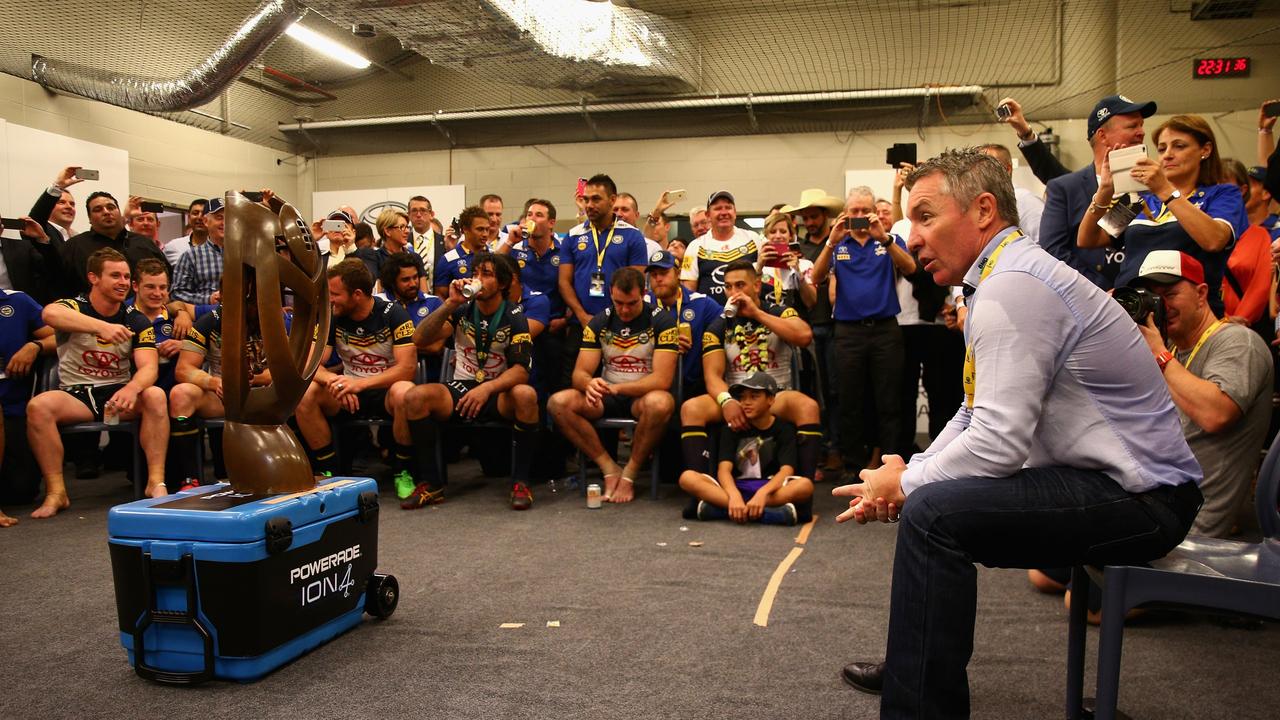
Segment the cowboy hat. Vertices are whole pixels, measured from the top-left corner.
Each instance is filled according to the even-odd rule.
[[[797,204],[785,206],[779,210],[786,213],[795,213],[810,207],[819,207],[825,209],[830,213],[837,214],[843,210],[845,204],[840,199],[827,194],[825,190],[818,188],[811,188],[803,191]]]

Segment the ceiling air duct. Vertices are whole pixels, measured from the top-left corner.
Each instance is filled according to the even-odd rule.
[[[218,95],[289,27],[306,13],[306,8],[295,0],[266,0],[212,55],[179,79],[159,79],[120,74],[36,55],[32,57],[32,79],[44,86],[142,112],[172,112],[186,110],[206,104]]]
[[[497,81],[528,86],[590,92],[599,95],[642,94],[682,94],[696,91],[698,47],[691,33],[678,23],[661,16],[608,3],[585,0],[482,0],[457,4],[438,0],[314,0],[307,5],[339,25],[370,24],[382,35],[396,36],[404,47],[429,59],[431,63]]]

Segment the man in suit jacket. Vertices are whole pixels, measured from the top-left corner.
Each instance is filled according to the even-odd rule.
[[[20,238],[0,237],[0,289],[22,291],[40,304],[44,305],[55,299],[51,282],[61,267],[59,252],[53,245],[42,226],[30,217],[26,217]]]
[[[409,244],[422,260],[424,271],[422,278],[422,290],[428,294],[432,293],[431,280],[442,256],[449,250],[442,234],[435,231],[432,222],[435,218],[433,207],[429,199],[420,194],[409,199],[408,207],[411,229]]]
[[[61,251],[63,245],[73,234],[71,227],[74,221],[76,212],[76,200],[67,189],[71,186],[83,181],[74,175],[80,168],[76,166],[70,166],[63,169],[55,179],[50,187],[37,198],[28,215],[41,225],[55,248]]]
[[[1039,178],[1048,180],[1038,242],[1050,254],[1074,268],[1092,282],[1105,290],[1111,288],[1119,263],[1109,263],[1107,250],[1102,248],[1082,249],[1077,246],[1077,234],[1081,220],[1098,187],[1098,171],[1112,146],[1128,146],[1142,143],[1144,138],[1143,120],[1156,112],[1156,102],[1136,103],[1121,95],[1113,95],[1099,100],[1088,120],[1088,138],[1094,155],[1092,164],[1068,174],[1037,136],[1028,143],[1019,142],[1019,146]],[[1020,140],[1030,128],[1018,107],[1008,121],[1019,132]],[[1012,111],[1017,104],[1006,99]],[[1052,174],[1060,170],[1065,174]]]

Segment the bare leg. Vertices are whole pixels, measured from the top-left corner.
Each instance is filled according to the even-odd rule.
[[[332,440],[329,424],[326,416],[336,413],[337,405],[325,387],[319,383],[312,382],[297,406],[295,415],[299,428],[308,447],[312,450],[318,450],[330,444]]]
[[[53,390],[39,394],[28,403],[28,438],[46,484],[46,496],[41,505],[30,516],[39,519],[50,518],[71,506],[63,478],[63,445],[58,428],[59,423],[87,422],[94,419],[90,409],[69,394],[59,390]]]
[[[139,398],[140,416],[140,442],[146,459],[148,478],[146,493],[147,497],[162,497],[168,494],[165,485],[165,457],[168,443],[169,429],[167,410],[167,398],[163,389],[153,386],[144,390]]]
[[[619,466],[603,447],[591,422],[602,417],[604,408],[588,404],[583,393],[573,389],[566,389],[555,394],[548,400],[548,410],[562,434],[566,437],[580,450],[594,461],[605,475],[607,497],[610,493],[610,485],[618,485],[620,474]]]
[[[728,495],[712,477],[706,474],[686,469],[679,478],[679,485],[684,491],[698,499],[722,508],[727,508],[729,503]]]
[[[661,439],[667,423],[675,409],[674,400],[670,393],[663,391],[650,391],[633,403],[632,410],[637,420],[635,433],[632,444],[632,452],[622,473],[623,480],[612,498],[611,502],[622,503],[631,501],[634,496],[634,480],[642,463],[649,457]]]
[[[18,524],[18,519],[7,515],[0,509],[0,528],[6,528]],[[3,415],[0,413],[0,464],[2,464],[4,454],[5,446],[4,426]]]
[[[814,488],[813,484],[808,478],[796,477],[771,494],[766,504],[770,507],[779,506],[788,503],[797,503],[806,501],[812,498]]]
[[[407,413],[402,410],[404,395],[414,387],[413,383],[408,381],[395,382],[389,389],[385,401],[385,406],[392,419],[393,438],[395,442],[406,447],[412,445],[412,438],[408,423]]]

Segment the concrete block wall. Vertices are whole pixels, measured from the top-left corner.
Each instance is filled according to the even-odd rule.
[[[884,168],[884,150],[895,142],[917,142],[921,159],[950,147],[997,142],[1010,147],[1019,161],[1014,134],[1006,126],[991,125],[926,128],[921,139],[914,129],[887,130],[844,135],[829,133],[598,142],[317,158],[301,169],[299,185],[317,190],[361,189],[426,184],[465,184],[467,201],[473,202],[489,191],[504,196],[510,219],[527,197],[544,197],[556,204],[562,218],[574,214],[572,192],[578,177],[606,171],[622,189],[636,195],[645,213],[664,189],[685,188],[689,194],[680,213],[720,188],[734,192],[741,212],[763,212],[776,203],[794,201],[804,188],[821,187],[836,195],[843,193],[845,170]],[[1254,164],[1256,137],[1256,109],[1210,117],[1223,155]],[[1084,120],[1060,120],[1047,122],[1061,139],[1061,156],[1067,167],[1078,168],[1091,161]],[[1148,120],[1148,146],[1152,145],[1150,134],[1168,116],[1158,115]]]
[[[744,212],[761,212],[778,202],[794,201],[805,187],[822,187],[837,195],[843,190],[845,170],[883,168],[884,149],[896,142],[918,142],[921,158],[953,146],[998,142],[1011,146],[1016,142],[1009,128],[995,124],[926,128],[921,137],[914,128],[849,134],[824,133],[576,143],[299,159],[277,164],[287,153],[163,119],[84,99],[49,93],[34,83],[0,73],[0,117],[14,123],[124,149],[130,153],[131,193],[179,205],[230,188],[272,187],[296,204],[305,217],[312,217],[311,191],[465,183],[467,202],[475,202],[483,193],[496,192],[516,209],[529,197],[544,197],[556,204],[562,218],[574,216],[572,193],[577,177],[607,171],[623,189],[638,196],[644,213],[664,189],[685,188],[689,194],[681,213],[716,189],[730,189]],[[1224,156],[1243,158],[1251,165],[1256,154],[1256,109],[1210,116]],[[1047,121],[1062,140],[1062,158],[1069,167],[1079,167],[1090,160],[1083,119]],[[1158,115],[1147,122],[1149,133],[1166,117]]]

